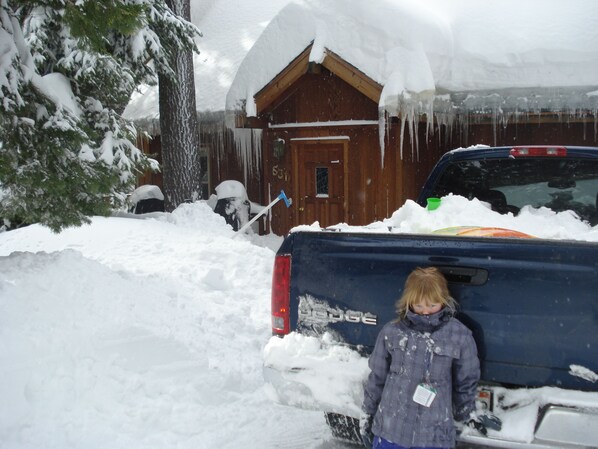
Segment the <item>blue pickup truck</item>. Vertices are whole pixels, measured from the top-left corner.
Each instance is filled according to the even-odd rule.
[[[480,405],[503,417],[503,430],[485,435],[464,431],[459,438],[462,444],[509,448],[598,448],[598,251],[598,243],[585,241],[419,234],[320,231],[296,231],[288,234],[277,253],[272,286],[272,334],[289,340],[293,335],[322,340],[321,347],[335,345],[353,353],[342,369],[326,367],[325,357],[313,363],[302,363],[300,352],[286,358],[279,356],[289,345],[265,352],[264,375],[278,403],[323,411],[334,437],[358,442],[358,415],[367,358],[383,325],[395,317],[394,304],[408,274],[417,266],[438,266],[448,279],[451,292],[460,305],[458,318],[472,330],[478,349],[483,374],[479,389]],[[432,171],[416,202],[425,207],[427,198],[455,195],[482,200],[500,214],[517,214],[524,206],[547,207],[557,212],[569,210],[594,227],[598,222],[598,147],[536,147],[464,148],[446,153]],[[342,380],[353,370],[355,375],[349,391],[338,391]],[[534,407],[533,420],[517,418],[525,407]],[[333,401],[321,392],[332,391],[344,401]]]

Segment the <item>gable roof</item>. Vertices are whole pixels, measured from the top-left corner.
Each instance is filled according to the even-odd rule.
[[[522,113],[556,110],[578,114],[580,110],[589,111],[595,116],[598,109],[598,29],[595,19],[598,15],[598,3],[592,0],[541,0],[486,2],[475,0],[429,0],[425,3],[418,0],[379,0],[375,7],[359,0],[297,0],[288,4],[269,24],[241,64],[227,96],[227,110],[245,109],[248,116],[255,115],[260,106],[254,103],[266,85],[286,70],[287,66],[312,43],[306,62],[322,63],[331,53],[383,87],[378,105],[394,116],[409,111],[443,114],[484,109],[497,114],[506,110]]]
[[[255,95],[256,113],[261,113],[279,98],[282,93],[293,84],[304,74],[310,70],[310,65],[309,56],[312,51],[313,45],[310,45],[298,56],[281,72]],[[370,99],[377,103],[379,102],[382,90],[382,86],[332,52],[326,50],[321,65],[333,73]]]

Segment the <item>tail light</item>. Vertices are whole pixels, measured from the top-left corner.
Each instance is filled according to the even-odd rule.
[[[272,281],[271,309],[272,319],[272,334],[283,335],[290,333],[290,265],[291,259],[290,255],[279,255],[275,259]]]
[[[557,157],[562,157],[567,156],[567,148],[560,146],[529,146],[525,147],[521,146],[516,146],[518,147],[513,147],[510,151],[510,155],[516,157],[548,157],[552,156]]]

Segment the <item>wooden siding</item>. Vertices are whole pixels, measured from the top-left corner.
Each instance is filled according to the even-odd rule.
[[[160,165],[162,162],[161,151],[160,136],[147,137],[146,135],[139,134],[137,140],[137,145],[142,151],[145,154],[149,157],[157,160]],[[162,172],[149,172],[149,171],[142,174],[138,177],[137,184],[139,186],[148,184],[151,185],[156,185],[162,189],[163,185],[162,176]]]
[[[209,160],[210,194],[215,194],[215,187],[223,181],[230,180],[236,180],[245,185],[249,199],[253,202],[264,204],[264,199],[262,195],[262,190],[260,166],[256,164],[255,160],[249,161],[250,167],[246,170],[243,164],[243,161],[236,147],[233,132],[225,126],[224,118],[220,121],[212,122],[208,124],[200,122],[200,139],[201,145],[207,147]],[[258,149],[254,147],[253,152],[254,156],[258,154]]]
[[[254,96],[258,115],[277,107],[272,105],[276,102],[284,101],[297,81],[306,73],[321,74],[324,67],[328,73],[333,73],[353,88],[377,104],[380,98],[383,86],[378,83],[331,51],[325,49],[325,56],[321,64],[308,61],[313,46],[310,45],[300,54],[282,71]],[[238,114],[238,126],[245,126],[248,119]]]
[[[210,183],[209,188],[209,194],[214,194],[216,186],[221,182],[227,180],[237,180],[246,186],[249,199],[254,202],[264,204],[261,169],[259,165],[255,164],[246,172],[242,160],[236,148],[233,133],[224,123],[224,114],[216,120],[212,117],[205,121],[200,121],[200,142],[202,147],[207,147],[209,161],[208,166]],[[155,159],[161,164],[161,155],[160,134],[150,138],[140,135],[137,140],[138,147],[146,154]],[[163,188],[162,172],[145,172],[138,177],[137,185],[153,184]],[[258,149],[254,148],[253,154],[257,154]]]
[[[588,122],[587,120],[573,121],[563,115],[561,123],[549,120],[541,122],[524,123],[510,124],[505,127],[499,125],[495,127],[491,124],[470,125],[468,131],[464,145],[483,144],[492,146],[525,145],[563,145],[598,146],[598,130],[595,125],[595,121]]]
[[[255,95],[256,104],[256,108],[259,114],[264,111],[288,89],[308,70],[309,64],[309,56],[311,49],[311,45],[296,58],[278,75],[266,86]]]
[[[399,151],[401,123],[396,119],[389,121],[384,154],[384,165],[382,163],[379,139],[378,104],[322,66],[320,73],[306,73],[279,99],[272,102],[273,107],[263,112],[273,126],[263,131],[264,196],[274,198],[282,189],[290,196],[296,195],[297,176],[304,176],[293,163],[292,154],[293,143],[308,139],[313,143],[319,139],[347,139],[347,158],[345,162],[347,175],[347,222],[352,225],[363,225],[388,217],[409,198],[415,198],[430,169],[441,154],[452,148],[450,143],[439,143],[447,133],[443,132],[439,138],[438,131],[427,138],[425,124],[418,127],[419,148],[411,148],[409,129],[403,137],[403,160]],[[275,207],[272,212],[271,224],[273,233],[283,234],[298,223],[296,215],[300,202],[298,197],[292,208]],[[285,142],[284,155],[274,155],[274,142],[282,138]],[[348,120],[368,122],[353,125]]]
[[[362,72],[355,67],[345,61],[334,53],[327,50],[326,55],[322,64],[327,69],[343,80],[355,89],[373,101],[379,103],[382,90],[382,86],[368,77]]]

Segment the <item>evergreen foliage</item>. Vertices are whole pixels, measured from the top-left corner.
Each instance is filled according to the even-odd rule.
[[[156,84],[158,73],[174,78],[169,57],[176,48],[195,50],[194,37],[199,33],[196,27],[172,13],[163,0],[28,0],[0,0],[0,142],[0,215],[6,224],[39,222],[56,231],[87,222],[90,215],[108,215],[113,208],[121,206],[140,172],[158,166],[135,146],[136,129],[120,116],[134,89],[142,83]]]

